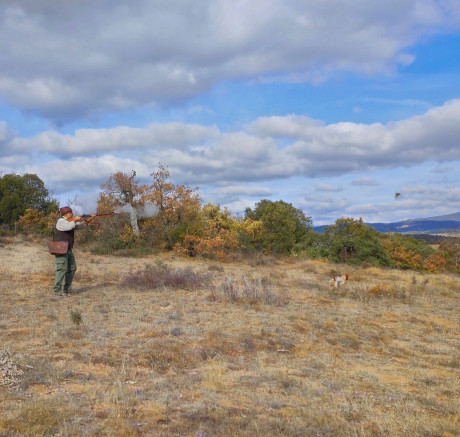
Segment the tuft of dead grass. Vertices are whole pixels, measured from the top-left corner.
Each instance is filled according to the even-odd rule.
[[[211,274],[200,272],[195,272],[189,267],[181,269],[181,268],[174,269],[163,263],[157,263],[155,264],[146,264],[143,269],[139,269],[135,271],[131,271],[125,278],[122,284],[124,287],[128,287],[142,289],[156,289],[168,287],[175,289],[179,288],[190,289],[197,289],[209,283],[211,279]]]
[[[222,296],[225,300],[232,302],[243,302],[252,304],[262,303],[272,305],[285,305],[289,302],[288,295],[281,296],[272,292],[271,282],[269,276],[263,277],[251,278],[242,272],[241,277],[241,281],[237,282],[231,274],[224,277],[219,285],[214,287],[208,300],[214,301]]]
[[[54,435],[64,433],[68,436],[78,436],[78,428],[72,423],[77,411],[76,406],[68,403],[63,396],[56,396],[56,397],[45,399],[33,399],[27,400],[21,405],[17,411],[10,411],[0,417],[0,432],[4,435],[12,435],[35,436],[41,436]]]
[[[145,345],[142,349],[135,357],[136,361],[141,365],[160,373],[164,373],[170,371],[183,371],[192,368],[200,361],[197,353],[187,348],[184,344],[179,341],[172,339],[168,341],[162,341],[154,340]]]
[[[24,372],[18,365],[18,358],[20,359],[20,357],[16,357],[14,355],[11,351],[7,350],[0,350],[0,385],[6,386],[10,390],[18,391],[20,388],[20,379]]]

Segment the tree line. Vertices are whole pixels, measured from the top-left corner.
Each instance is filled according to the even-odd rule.
[[[167,250],[191,256],[200,256],[224,260],[243,255],[249,256],[260,253],[284,256],[300,256],[340,263],[398,268],[434,272],[459,272],[460,245],[458,239],[443,241],[436,248],[421,240],[395,233],[381,233],[366,225],[362,221],[349,218],[340,218],[321,234],[314,231],[311,217],[306,216],[303,211],[284,201],[261,200],[252,208],[247,208],[242,216],[235,216],[227,209],[211,203],[204,203],[197,188],[173,183],[168,169],[160,164],[157,170],[150,175],[151,181],[147,184],[141,184],[133,171],[129,173],[115,172],[101,186],[98,203],[98,214],[115,210],[125,211],[128,205],[129,213],[118,214],[90,225],[85,232],[77,233],[81,243],[95,253],[103,254],[138,255]],[[58,203],[51,195],[37,175],[22,175],[8,174],[0,177],[0,224],[2,228],[35,234],[50,235],[55,221],[58,217]],[[137,214],[148,206],[154,204],[156,213],[149,215]]]

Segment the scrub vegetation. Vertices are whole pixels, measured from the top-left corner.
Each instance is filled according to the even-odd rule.
[[[97,212],[102,214],[114,211],[113,215],[97,218],[82,232],[77,232],[78,246],[85,245],[93,254],[129,256],[138,257],[167,251],[171,253],[214,260],[229,261],[245,256],[251,258],[261,255],[284,256],[297,256],[352,265],[387,267],[434,273],[460,271],[460,246],[458,238],[445,238],[441,241],[430,244],[414,237],[393,233],[381,233],[368,226],[360,219],[340,218],[322,233],[314,232],[311,217],[306,216],[303,211],[284,201],[260,200],[253,209],[247,208],[243,216],[236,217],[228,210],[217,205],[203,203],[199,195],[198,189],[172,183],[168,169],[160,165],[157,171],[151,173],[151,184],[141,184],[136,177],[136,172],[127,173],[115,172],[101,187]],[[7,196],[0,193],[0,227],[12,229],[12,220],[16,231],[34,235],[50,235],[57,216],[56,203],[49,201],[48,192],[34,175],[35,184],[27,187],[36,194],[25,196],[33,200],[28,203],[21,202],[21,210],[11,210],[14,200],[22,191],[13,184],[22,178],[14,175],[6,175],[0,178]]]
[[[288,202],[262,200],[239,218],[217,205],[203,204],[197,189],[172,183],[167,169],[160,165],[149,184],[140,184],[135,174],[114,173],[101,188],[97,213],[116,212],[94,220],[84,231],[78,231],[75,251],[78,267],[72,295],[53,297],[54,258],[46,252],[58,206],[36,175],[7,175],[0,177],[0,436],[252,436],[460,436],[460,263],[460,240],[455,238],[426,242],[397,234],[382,234],[358,220],[342,217],[321,234],[314,232],[311,219]],[[347,273],[349,278],[344,287],[329,289],[330,278]]]
[[[140,257],[96,254],[83,244],[75,247],[78,265],[73,294],[60,298],[53,297],[54,258],[47,253],[45,241],[39,238],[4,233],[0,240],[0,432],[4,436],[303,436],[460,436],[460,279],[458,275],[379,266],[347,264],[302,256],[277,256],[252,253],[226,260],[161,251]],[[346,271],[350,276],[344,288],[330,290],[329,277]]]

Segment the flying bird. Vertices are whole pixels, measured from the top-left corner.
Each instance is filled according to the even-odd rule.
[[[402,194],[398,192],[394,194],[396,195],[394,196],[396,200],[397,199],[402,195]]]

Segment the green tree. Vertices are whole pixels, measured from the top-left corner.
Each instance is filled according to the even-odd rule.
[[[43,214],[47,214],[58,210],[58,204],[57,200],[51,198],[50,192],[45,187],[43,182],[37,175],[33,174],[18,175],[16,174],[7,174],[0,177],[0,225],[4,225],[12,227],[25,212],[28,209],[36,210]]]
[[[274,253],[287,254],[291,253],[298,245],[302,245],[308,238],[312,231],[312,221],[310,217],[306,217],[302,210],[295,208],[292,204],[281,201],[271,201],[264,199],[256,204],[254,210],[247,208],[245,212],[245,219],[250,219],[256,221],[261,221],[263,225],[263,229],[258,238],[260,240],[254,243],[263,249]]]
[[[392,262],[381,242],[381,234],[373,228],[368,226],[363,223],[362,219],[356,220],[349,218],[340,218],[334,225],[328,226],[318,242],[316,243],[322,257],[326,257],[335,262],[343,262],[357,264],[364,262],[377,266],[391,266]]]

